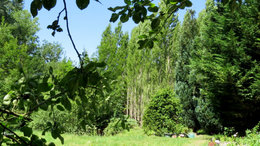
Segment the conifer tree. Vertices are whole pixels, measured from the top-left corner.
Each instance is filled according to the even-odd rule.
[[[194,17],[194,11],[190,10],[188,10],[185,15],[184,20],[179,33],[178,36],[178,42],[177,53],[177,57],[175,71],[175,89],[176,95],[180,98],[183,105],[184,112],[183,113],[183,118],[184,122],[188,127],[192,128],[196,128],[198,127],[198,123],[195,114],[195,110],[196,104],[194,100],[193,93],[194,86],[192,82],[189,80],[190,68],[189,66],[192,52],[195,51],[193,47],[194,45],[194,39],[197,34],[197,30],[198,28],[196,20]]]

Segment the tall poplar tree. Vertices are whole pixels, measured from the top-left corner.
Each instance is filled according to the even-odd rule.
[[[122,23],[120,22],[113,32],[111,29],[111,25],[109,23],[109,25],[103,33],[100,45],[98,47],[98,60],[106,63],[106,67],[105,69],[107,73],[109,80],[111,80],[111,93],[109,93],[109,97],[114,101],[114,106],[117,107],[115,112],[122,113],[124,110],[124,106],[126,103],[126,81],[125,83],[126,73],[125,69],[126,63],[126,59],[128,55],[127,53],[128,39],[128,33],[123,33],[122,30]]]

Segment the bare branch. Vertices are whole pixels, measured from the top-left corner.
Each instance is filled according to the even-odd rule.
[[[73,47],[77,54],[80,61],[80,65],[82,65],[82,60],[80,54],[77,49],[75,44],[72,38],[69,28],[68,11],[67,13],[67,11],[66,0],[63,0],[65,13],[65,17],[67,30],[69,37],[72,43]]]
[[[30,121],[32,121],[32,119],[27,117],[25,117],[22,115],[17,114],[13,112],[1,109],[0,108],[0,112],[3,113],[11,115],[18,117],[22,117],[27,120]]]
[[[17,138],[20,139],[20,141],[17,140],[12,138],[11,139],[15,140],[17,142],[21,144],[21,142],[24,143],[25,145],[28,145],[28,143],[25,141],[18,135],[15,132],[3,125],[2,123],[0,123],[0,126],[2,126],[4,129],[8,130],[10,132],[15,135]],[[5,135],[6,137],[10,138],[10,137],[8,137],[7,135]],[[20,141],[22,141],[20,142]]]

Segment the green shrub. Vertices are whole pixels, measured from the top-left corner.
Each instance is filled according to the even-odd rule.
[[[59,127],[60,130],[64,133],[84,134],[92,134],[95,129],[93,126],[87,126],[86,124],[86,128],[83,128],[80,124],[80,119],[79,121],[77,115],[78,111],[78,107],[75,105],[77,104],[72,103],[72,109],[71,111],[63,110],[65,111],[58,110],[55,106],[53,109],[53,114],[50,114],[51,109],[49,107],[47,111],[41,110],[40,110],[32,115],[32,117],[33,121],[30,124],[32,128],[37,130],[41,130],[41,131],[46,129],[47,125],[48,122],[53,123],[55,122]]]
[[[215,138],[216,140],[218,136],[219,138],[220,136],[220,141],[225,141],[230,143],[230,145],[243,145],[258,146],[260,143],[260,135],[259,131],[260,121],[255,127],[250,130],[249,129],[245,131],[246,135],[247,136],[242,137],[238,137],[240,136],[236,134],[234,136],[234,134],[229,136],[225,135],[216,135],[213,137],[217,137]],[[227,132],[229,132],[230,130],[230,128],[226,128]],[[231,131],[234,131],[232,129],[234,128],[231,128]]]
[[[106,128],[105,127],[104,134],[107,136],[115,135],[125,130],[129,130],[130,129],[138,126],[137,122],[136,121],[136,120],[128,118],[124,116],[125,117],[119,118],[112,118],[110,121],[110,122]]]
[[[182,111],[182,107],[179,99],[175,97],[174,96],[173,92],[169,89],[162,89],[153,96],[151,97],[150,102],[145,110],[143,120],[143,124],[144,132],[147,134],[153,133],[156,135],[161,136],[165,133],[173,133],[182,132],[182,126],[180,123],[181,120],[179,115]]]
[[[235,134],[235,128],[233,127],[224,127],[224,135],[226,136],[230,136],[234,134]]]

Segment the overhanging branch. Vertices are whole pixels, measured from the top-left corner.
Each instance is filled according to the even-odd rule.
[[[75,44],[72,38],[69,27],[68,15],[66,3],[66,0],[63,0],[65,13],[65,18],[64,18],[66,21],[66,26],[69,37],[72,43],[73,47],[77,54],[80,61],[80,65],[82,65],[82,60],[80,54],[77,49]]]

